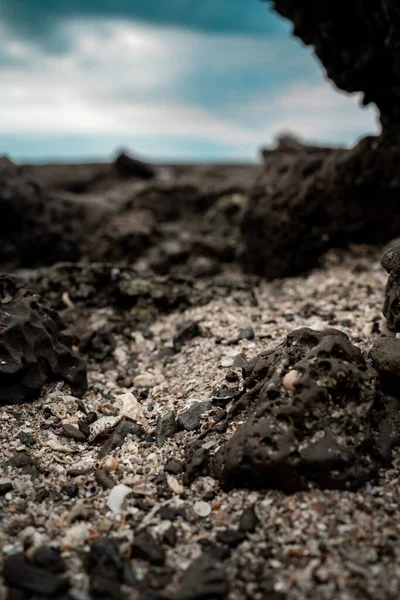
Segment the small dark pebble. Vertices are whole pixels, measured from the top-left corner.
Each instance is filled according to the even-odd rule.
[[[180,351],[186,343],[195,337],[201,335],[201,331],[197,322],[192,321],[188,323],[183,324],[177,333],[173,338],[173,347],[176,352]]]
[[[248,340],[252,340],[255,338],[255,334],[253,328],[249,327],[245,327],[240,329],[239,334],[238,336],[239,340],[245,339]]]
[[[215,403],[225,404],[234,399],[238,398],[243,392],[237,388],[233,388],[222,386],[220,390],[211,398]]]
[[[40,597],[50,598],[54,598],[68,589],[69,585],[67,580],[36,566],[32,565],[26,561],[23,553],[18,553],[6,558],[4,563],[3,572],[4,579],[9,586],[15,587],[32,594],[36,594]]]
[[[239,524],[239,530],[243,532],[247,532],[252,533],[256,530],[258,522],[257,516],[255,512],[254,506],[251,506],[245,509],[244,509],[240,517]]]
[[[155,483],[159,485],[165,483],[166,481],[166,476],[165,472],[159,472],[155,479]]]
[[[247,360],[244,354],[243,353],[239,353],[234,357],[233,366],[235,368],[242,368],[247,365]]]
[[[113,479],[105,469],[97,469],[94,474],[96,482],[104,489],[109,489],[113,488],[116,484],[115,480]]]
[[[94,541],[91,545],[90,550],[84,561],[90,580],[90,585],[91,597],[96,598],[103,598],[107,600],[122,600],[124,596],[122,595],[121,584],[132,586],[136,584],[136,576],[128,560],[123,559],[120,555],[117,543],[113,540],[104,537]]]
[[[163,565],[165,562],[165,552],[158,542],[147,532],[142,532],[135,536],[132,548],[131,556],[134,558],[138,558],[149,562],[155,565]]]
[[[216,536],[216,540],[220,543],[235,548],[244,541],[247,537],[245,532],[231,529],[226,529],[217,532]]]
[[[81,469],[71,469],[67,471],[67,475],[71,477],[76,477],[90,473],[92,469],[91,467],[87,467],[89,468]]]
[[[77,401],[78,408],[82,413],[86,415],[88,414],[87,411],[86,407],[82,399],[78,398],[76,398],[76,403]]]
[[[66,565],[63,559],[57,550],[47,546],[41,546],[36,549],[33,554],[31,560],[34,565],[54,574],[60,574],[66,572]]]
[[[186,512],[184,508],[175,508],[167,505],[160,508],[159,514],[161,518],[161,519],[166,520],[173,521],[179,517],[182,517],[185,521],[186,519]]]
[[[215,423],[219,423],[224,420],[227,416],[227,412],[226,410],[221,408],[222,407],[215,407],[213,411],[212,415],[214,422]]]
[[[158,447],[162,447],[167,438],[171,437],[177,433],[178,429],[175,412],[173,411],[169,411],[160,418],[157,424],[156,435],[156,439]]]
[[[226,598],[229,592],[229,583],[224,569],[211,555],[203,554],[192,562],[184,573],[180,583],[180,587],[177,596],[177,600],[204,600],[212,599],[214,600]]]
[[[179,414],[178,419],[178,427],[187,431],[192,431],[200,428],[202,415],[206,412],[211,408],[211,403],[206,401],[201,402],[195,402],[184,412]]]
[[[19,469],[24,473],[29,474],[34,477],[39,476],[40,466],[37,460],[33,458],[26,452],[16,452],[13,457],[9,459],[8,464],[13,467]]]
[[[89,437],[90,433],[90,429],[89,424],[85,421],[80,420],[79,422],[78,420],[78,425],[79,429],[81,432],[85,437],[85,438]]]
[[[227,382],[232,383],[239,381],[239,376],[235,371],[231,371],[226,374],[225,378]]]
[[[77,497],[79,493],[79,489],[76,485],[69,483],[67,483],[61,487],[61,492],[71,498],[73,498]]]
[[[46,419],[53,417],[54,415],[51,410],[47,407],[46,406],[43,410],[43,414]]]
[[[98,456],[101,459],[106,456],[115,449],[121,447],[125,441],[126,438],[129,434],[134,435],[141,437],[143,433],[143,429],[137,424],[130,421],[126,419],[123,419],[102,446],[99,451]]]
[[[26,432],[22,431],[21,431],[18,436],[21,443],[28,447],[32,447],[36,442],[35,438],[30,434]]]
[[[168,473],[176,475],[182,473],[183,471],[183,465],[181,461],[175,460],[171,460],[165,465],[164,470]]]
[[[29,599],[31,595],[15,587],[11,587],[8,591],[8,597],[7,595],[8,600],[27,600]]]
[[[87,441],[87,437],[86,436],[81,430],[74,426],[70,424],[62,424],[62,429],[66,436],[76,440],[79,441],[83,442]]]
[[[0,484],[0,497],[13,490],[13,486],[11,482],[6,482],[8,483]]]
[[[177,533],[176,528],[172,525],[164,532],[163,537],[163,541],[169,545],[169,546],[173,547],[176,545],[177,541]]]

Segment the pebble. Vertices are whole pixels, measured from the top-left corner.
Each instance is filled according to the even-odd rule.
[[[234,364],[234,358],[232,357],[224,357],[220,362],[220,366],[226,368],[232,367]]]
[[[212,405],[207,401],[202,402],[194,402],[187,410],[182,413],[178,414],[178,427],[187,431],[192,431],[199,428],[201,424],[201,419],[202,415],[210,409]]]
[[[239,530],[243,532],[247,532],[252,533],[256,530],[258,522],[259,521],[255,511],[254,506],[250,506],[243,511],[240,517],[239,524]]]
[[[102,446],[99,451],[98,456],[101,459],[117,448],[121,447],[124,443],[127,436],[130,435],[134,435],[141,438],[143,431],[139,425],[129,420],[123,419],[118,425],[115,430],[111,433],[110,437],[106,440]]]
[[[23,553],[19,552],[6,558],[3,569],[3,575],[5,580],[8,585],[22,590],[30,595],[35,594],[41,597],[50,598],[54,598],[67,590],[69,586],[68,580],[60,577],[44,569],[38,567],[27,562]]]
[[[133,386],[136,388],[153,388],[156,383],[155,377],[151,374],[146,372],[138,375],[134,378],[133,382]]]
[[[195,337],[201,335],[201,332],[198,323],[194,321],[190,321],[192,322],[184,323],[180,328],[177,334],[173,338],[173,347],[175,352],[179,352],[183,347],[186,343]]]
[[[11,482],[3,482],[5,483],[0,483],[0,497],[5,495],[13,490],[13,486]]]
[[[21,443],[28,447],[32,447],[36,442],[35,438],[29,433],[22,430],[19,434],[19,439]]]
[[[182,493],[184,490],[183,486],[180,484],[176,478],[169,474],[167,474],[167,483],[169,487],[174,493],[178,495]]]
[[[66,571],[66,566],[65,562],[58,552],[55,549],[48,546],[40,546],[34,550],[31,560],[35,565],[55,574],[59,574]]]
[[[111,477],[105,469],[98,469],[94,474],[96,482],[104,488],[102,489],[110,489],[115,488],[116,484],[115,480]]]
[[[78,441],[84,442],[88,440],[82,431],[76,427],[70,424],[63,424],[61,427],[66,436],[67,436]]]
[[[206,599],[221,600],[227,598],[229,593],[229,582],[223,566],[209,554],[203,554],[192,562],[184,573],[181,580],[176,600],[202,600]]]
[[[161,566],[165,563],[166,556],[164,550],[148,532],[142,532],[135,536],[132,548],[132,552],[131,554],[132,558],[138,558],[149,562],[154,565]]]
[[[247,537],[245,532],[232,529],[225,529],[217,532],[216,536],[216,540],[220,543],[234,548],[243,542]]]
[[[177,433],[178,429],[175,412],[173,411],[169,411],[160,418],[157,424],[156,433],[156,439],[158,447],[162,447],[165,442],[167,438],[171,437]]]
[[[211,506],[207,502],[201,501],[197,501],[194,505],[193,509],[194,511],[199,517],[204,518],[208,517],[211,513]]]
[[[184,469],[182,462],[181,462],[177,460],[171,460],[165,465],[164,470],[168,473],[175,475],[182,473]]]
[[[131,488],[123,484],[118,484],[112,488],[108,497],[107,501],[107,505],[113,513],[121,513],[123,503],[126,497],[133,492]]]

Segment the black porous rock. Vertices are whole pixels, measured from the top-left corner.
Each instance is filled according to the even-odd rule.
[[[255,511],[254,506],[250,506],[243,511],[240,517],[239,524],[239,530],[243,532],[247,532],[252,533],[256,530],[259,519],[258,518]]]
[[[184,573],[180,583],[180,587],[175,600],[215,600],[227,598],[229,591],[229,582],[226,574],[221,564],[212,556],[208,554],[203,554],[192,562]]]
[[[397,0],[376,0],[372,2],[365,2],[358,0],[350,0],[344,4],[336,2],[314,2],[310,4],[307,0],[272,0],[272,6],[279,14],[293,21],[293,34],[300,38],[305,44],[313,46],[315,53],[325,68],[327,75],[337,87],[347,92],[362,92],[364,96],[363,104],[375,103],[380,110],[383,127],[400,123],[400,63],[399,52],[400,12]]]
[[[370,351],[370,357],[374,367],[378,372],[380,377],[381,387],[384,393],[391,395],[398,396],[400,388],[400,340],[393,337],[382,337],[375,341]]]
[[[103,598],[106,600],[121,600],[124,596],[121,589],[122,584],[131,586],[135,584],[136,577],[128,560],[121,557],[116,541],[105,537],[97,539],[91,544],[90,551],[85,558],[85,566],[90,578],[90,586],[92,597],[97,598]]]
[[[175,412],[171,410],[163,415],[159,420],[157,424],[156,433],[156,439],[158,447],[162,447],[165,442],[167,438],[172,437],[177,433],[178,429]]]
[[[67,338],[61,334],[57,321],[59,316],[44,305],[38,295],[19,286],[19,280],[12,276],[0,275],[0,404],[19,404],[33,399],[39,395],[42,387],[47,382],[61,380],[67,383],[76,395],[81,395],[87,390],[86,363],[69,348]]]
[[[0,228],[0,268],[4,271],[19,267],[34,267],[67,260],[76,261],[80,257],[83,235],[83,212],[81,207],[76,203],[44,187],[38,183],[20,174],[20,168],[5,159],[1,159],[0,172],[0,209],[1,213]]]
[[[382,254],[381,263],[382,265],[389,275],[385,291],[385,299],[383,309],[383,313],[386,319],[386,323],[388,330],[394,333],[396,332],[400,332],[400,243],[390,247]]]
[[[6,584],[12,588],[16,588],[30,594],[35,594],[41,598],[56,598],[64,592],[68,590],[69,584],[67,579],[55,573],[53,564],[49,565],[45,568],[33,564],[28,561],[22,552],[10,556],[4,560],[3,574]]]
[[[382,244],[400,235],[400,218],[397,208],[400,185],[397,172],[400,155],[400,134],[388,132],[379,137],[365,137],[353,149],[337,149],[315,148],[300,144],[295,149],[279,146],[264,155],[264,171],[256,181],[250,194],[248,207],[242,223],[245,245],[243,263],[247,271],[259,274],[269,279],[294,275],[308,270],[318,265],[321,255],[331,247],[345,247],[352,243]]]
[[[31,560],[33,564],[50,572],[56,574],[60,574],[66,572],[66,565],[63,559],[60,555],[58,551],[48,546],[41,546],[36,548],[32,556]]]
[[[121,152],[114,161],[114,168],[122,178],[129,178],[133,177],[146,180],[156,177],[156,171],[153,166],[131,156],[125,152]]]
[[[356,489],[375,476],[380,457],[371,428],[371,416],[373,408],[380,400],[377,372],[367,362],[358,348],[352,345],[347,336],[338,330],[330,329],[320,332],[305,328],[293,331],[276,350],[263,353],[251,361],[244,370],[246,386],[251,388],[239,401],[243,409],[250,406],[248,419],[223,445],[214,457],[213,468],[223,487],[277,488],[289,493],[307,489],[310,484],[326,489]]]

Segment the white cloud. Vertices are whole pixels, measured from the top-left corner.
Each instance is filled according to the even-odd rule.
[[[309,139],[351,142],[364,131],[374,131],[373,114],[357,107],[357,99],[340,95],[322,80],[312,85],[302,83],[301,78],[308,68],[314,69],[306,51],[287,51],[288,41],[255,39],[238,36],[217,36],[139,25],[117,21],[79,21],[71,22],[67,32],[72,44],[70,52],[62,55],[48,55],[32,44],[8,38],[3,30],[2,54],[23,61],[18,67],[13,62],[0,64],[0,134],[118,134],[144,137],[171,136],[213,141],[234,145],[254,151],[257,146],[267,143],[281,130],[291,130]],[[271,88],[252,93],[250,88],[247,102],[233,96],[223,107],[202,105],[201,100],[185,101],[185,86],[190,75],[213,73],[220,76],[251,68],[265,69],[271,80]],[[299,74],[290,86],[282,76],[286,72]]]

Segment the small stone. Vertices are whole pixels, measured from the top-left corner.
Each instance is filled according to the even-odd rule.
[[[77,441],[84,442],[88,440],[82,431],[76,427],[70,424],[62,424],[62,429],[66,436],[76,440]]]
[[[9,585],[25,591],[31,594],[35,594],[41,597],[54,598],[68,589],[69,585],[67,580],[27,562],[23,553],[21,552],[8,557],[4,560],[3,575],[6,582]]]
[[[105,469],[98,469],[94,474],[96,482],[104,488],[102,489],[110,489],[115,488],[116,484],[115,480],[111,477]]]
[[[107,500],[107,505],[113,513],[121,513],[123,503],[126,497],[133,492],[131,488],[123,484],[115,485],[111,490]]]
[[[254,506],[250,506],[243,511],[240,517],[239,524],[239,531],[253,533],[256,529],[258,523],[258,519],[255,511]]]
[[[90,580],[90,587],[91,597],[96,598],[105,598],[108,600],[120,600],[124,597],[121,588],[121,584],[132,586],[136,584],[136,576],[128,560],[121,557],[116,540],[110,539],[104,537],[96,540],[91,544],[90,551],[85,560],[85,564]]]
[[[138,437],[141,437],[143,430],[139,425],[129,420],[123,419],[102,446],[97,456],[101,459],[108,455],[112,451],[120,447],[124,444],[125,440],[128,435],[134,435]]]
[[[207,502],[201,501],[197,501],[194,505],[193,509],[194,511],[199,517],[204,518],[208,517],[211,513],[211,507]]]
[[[174,337],[173,340],[173,347],[176,353],[177,352],[181,351],[184,345],[189,341],[195,337],[201,335],[201,332],[198,323],[194,321],[183,324],[182,326]]]
[[[136,376],[133,381],[133,386],[136,388],[150,388],[154,387],[155,383],[155,377],[151,374],[146,372]]]
[[[165,553],[161,546],[156,541],[149,532],[142,532],[135,536],[132,548],[132,552],[131,554],[132,558],[138,558],[149,562],[152,564],[160,566],[165,563]]]
[[[76,485],[68,483],[61,487],[61,492],[65,494],[71,498],[73,498],[77,497],[79,493],[79,489]]]
[[[170,546],[173,547],[176,545],[178,537],[177,534],[176,528],[171,524],[169,528],[165,531],[164,532],[163,537],[163,541]]]
[[[383,391],[387,394],[397,396],[400,383],[400,341],[392,337],[381,337],[373,345],[370,351],[370,355],[374,368],[378,371],[380,378]]]
[[[171,437],[177,433],[178,429],[175,412],[174,411],[170,411],[162,416],[159,420],[157,424],[156,434],[157,446],[162,447],[167,438]]]
[[[232,388],[223,386],[212,398],[213,401],[220,404],[226,404],[232,400],[237,398],[243,393],[237,388]]]
[[[169,474],[167,476],[167,483],[169,487],[174,493],[178,495],[182,493],[184,490],[183,486],[178,482],[176,478]]]
[[[8,462],[9,465],[20,470],[22,473],[29,474],[34,477],[39,476],[40,466],[37,460],[32,457],[26,452],[16,452],[12,458]]]
[[[65,562],[58,552],[54,549],[48,546],[42,546],[37,548],[36,548],[31,558],[32,563],[39,567],[44,569],[49,572],[56,574],[60,574],[66,572],[66,566]]]
[[[226,358],[222,358],[220,362],[220,366],[226,368],[232,367],[234,364],[234,358],[232,357],[224,357]]]
[[[178,427],[187,431],[192,431],[199,428],[201,424],[201,418],[203,414],[211,408],[211,403],[206,401],[202,402],[196,402],[191,405],[186,411],[178,415]]]
[[[230,383],[238,382],[239,380],[240,379],[238,374],[235,371],[231,371],[227,373],[225,377],[226,381]]]
[[[6,482],[4,483],[0,483],[0,497],[5,495],[13,490],[13,486],[11,482]]]
[[[255,338],[255,334],[253,329],[250,327],[245,327],[240,329],[238,337],[239,340],[245,339],[248,340],[252,340]]]
[[[18,437],[22,444],[28,447],[32,447],[36,442],[35,438],[29,433],[24,431],[21,431]]]
[[[229,593],[229,584],[227,576],[221,564],[220,565],[212,555],[203,554],[192,562],[183,575],[178,593],[176,597],[177,600],[201,600],[210,599],[217,600],[227,598]]]
[[[294,383],[301,377],[301,373],[297,370],[293,369],[289,371],[288,371],[283,378],[282,383],[285,388],[286,389],[290,391],[294,391]]]
[[[230,529],[226,529],[217,532],[216,537],[217,541],[222,544],[227,545],[234,548],[244,541],[247,537],[245,532]]]
[[[183,472],[183,465],[180,461],[176,460],[171,460],[165,465],[164,470],[168,473],[175,475],[177,475]]]

